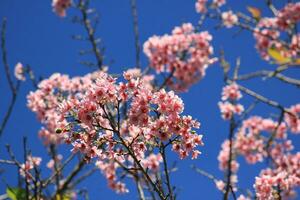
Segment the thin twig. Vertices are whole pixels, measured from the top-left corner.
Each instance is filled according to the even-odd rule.
[[[262,71],[258,71],[243,75],[238,76],[236,79],[237,80],[247,80],[258,77],[267,77],[265,78],[273,77],[279,79],[279,80],[289,84],[296,85],[294,86],[300,87],[300,80],[288,77],[280,73],[275,73],[272,71],[264,70],[260,70]]]
[[[8,83],[9,86],[12,94],[12,98],[0,126],[0,138],[1,136],[11,115],[15,104],[18,92],[20,85],[21,82],[18,80],[15,86],[14,83],[13,83],[9,67],[7,59],[6,44],[6,34],[5,36],[6,30],[6,20],[4,17],[2,24],[1,39],[2,57],[3,63],[6,76]]]
[[[139,40],[139,36],[138,21],[138,16],[137,9],[136,0],[130,0],[131,2],[131,10],[133,18],[133,22],[134,34],[135,45],[136,55],[135,54],[136,62],[136,67],[139,68],[141,67],[140,58],[140,54],[141,48]]]
[[[80,0],[79,3],[78,7],[81,12],[83,23],[87,33],[88,34],[88,38],[92,46],[93,51],[97,61],[97,65],[100,70],[102,70],[103,66],[103,59],[104,59],[102,54],[98,47],[97,42],[97,40],[95,36],[95,30],[92,26],[90,21],[88,17],[87,6],[89,1],[87,0]]]

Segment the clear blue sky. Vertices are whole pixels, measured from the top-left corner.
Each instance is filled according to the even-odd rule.
[[[91,60],[89,56],[80,57],[78,51],[87,47],[88,43],[72,40],[71,36],[75,34],[84,34],[83,27],[72,23],[70,17],[63,19],[59,18],[52,12],[51,1],[31,0],[0,0],[0,18],[7,17],[7,41],[8,59],[11,70],[17,62],[31,65],[36,74],[46,77],[55,72],[66,73],[73,75],[82,75],[92,70],[78,63],[82,60]],[[216,190],[213,182],[193,171],[190,167],[193,164],[221,178],[223,174],[219,171],[217,157],[221,144],[228,134],[228,124],[221,119],[217,105],[223,84],[222,71],[217,63],[208,69],[206,77],[200,82],[192,87],[189,92],[181,95],[185,103],[185,112],[200,120],[202,125],[201,132],[204,136],[205,146],[201,148],[202,154],[198,160],[192,161],[187,159],[178,162],[179,170],[171,175],[171,181],[179,188],[178,199],[220,199],[221,193]],[[101,17],[97,32],[106,48],[106,64],[110,65],[110,72],[120,72],[124,69],[134,66],[135,60],[132,20],[129,0],[94,0]],[[138,9],[140,34],[142,43],[155,34],[159,35],[169,33],[174,27],[186,22],[196,24],[199,17],[194,8],[195,0],[156,0],[146,1],[138,0]],[[4,147],[6,143],[10,144],[20,160],[23,154],[21,146],[23,136],[28,137],[29,145],[34,155],[44,157],[43,163],[49,162],[37,133],[41,125],[36,119],[34,114],[26,108],[26,96],[33,87],[28,81],[22,85],[16,105],[3,135],[0,139],[0,159],[8,157]],[[213,27],[217,24],[209,20],[204,26],[214,35],[213,44],[216,56],[222,47],[228,59],[232,64],[239,55],[242,61],[241,74],[261,69],[271,70],[275,67],[261,60],[254,47],[254,40],[250,32],[243,32],[233,39],[233,36],[237,29],[226,30],[226,29],[216,31]],[[300,96],[299,91],[292,86],[287,86],[275,80],[261,81],[257,80],[247,83],[248,87],[266,96],[279,102],[288,107],[299,102]],[[90,191],[90,199],[103,199],[107,200],[124,199],[136,199],[135,188],[130,184],[131,193],[127,195],[117,195],[106,187],[106,181],[98,171],[95,175],[81,185]],[[240,158],[241,166],[239,179],[241,187],[251,189],[254,182],[254,175],[259,174],[260,168],[256,166],[244,165],[244,160]],[[258,6],[266,16],[270,14],[262,0],[228,0],[228,5],[234,10],[246,11],[246,5]],[[11,98],[1,62],[0,73],[0,91],[1,97],[0,113],[1,119]],[[16,184],[17,177],[15,169],[1,166],[5,172],[1,174],[0,187],[0,194],[5,193],[5,185],[2,180],[12,186]],[[271,113],[277,113],[277,111],[260,103],[253,113],[266,117]],[[244,95],[243,102],[246,107],[251,103],[252,99]],[[300,78],[299,71],[291,71],[290,75]],[[147,64],[146,58],[142,55],[143,67]],[[65,152],[70,151],[70,146],[63,146]],[[77,12],[71,11],[68,16],[73,16]],[[172,159],[176,159],[173,153],[169,153]],[[47,169],[43,170],[47,173]]]

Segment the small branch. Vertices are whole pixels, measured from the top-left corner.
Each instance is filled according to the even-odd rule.
[[[249,89],[245,87],[238,84],[239,89],[249,95],[262,102],[271,106],[280,109],[278,110],[282,110],[286,113],[290,113],[290,111],[289,111],[277,102],[269,99]],[[229,83],[229,84],[233,83],[233,81],[229,79],[228,78],[227,83]]]
[[[92,175],[92,174],[98,170],[98,168],[92,168],[92,169],[88,171],[81,176],[77,179],[71,184],[70,184],[69,188],[73,188],[88,177]]]
[[[8,160],[4,160],[0,159],[0,164],[4,164],[15,165],[15,162]]]
[[[83,159],[82,158],[78,164],[77,164],[73,170],[65,180],[63,184],[61,186],[56,192],[56,193],[55,197],[58,194],[63,194],[64,192],[68,187],[71,182],[80,171],[81,171],[85,164],[85,160]]]
[[[100,70],[102,70],[103,66],[103,56],[100,51],[97,44],[97,39],[95,36],[95,30],[92,26],[90,21],[88,18],[87,6],[89,1],[87,0],[80,0],[79,3],[78,7],[81,12],[83,23],[85,28],[88,35],[88,38],[92,46],[93,51],[97,61],[97,65]]]
[[[160,87],[159,86],[158,91],[164,88],[172,78],[174,74],[175,70],[175,68],[173,69],[172,70],[168,76],[169,77],[166,77],[164,81]]]
[[[135,54],[136,62],[136,66],[137,68],[141,68],[140,58],[140,54],[141,48],[139,40],[139,35],[138,22],[138,18],[137,9],[136,0],[130,0],[131,2],[131,10],[133,18],[133,22],[134,32],[135,45],[136,55]]]
[[[234,197],[235,195],[232,189],[231,188],[231,177],[233,172],[232,171],[233,149],[233,143],[234,131],[236,126],[235,124],[235,120],[233,116],[230,121],[229,134],[228,138],[229,142],[229,156],[227,166],[227,174],[225,190],[223,198],[224,200],[228,200],[229,196],[230,189],[233,195]]]
[[[17,82],[16,85],[14,85],[10,71],[7,59],[6,42],[5,34],[6,32],[6,20],[4,17],[2,24],[1,39],[2,57],[4,68],[4,69],[8,83],[9,86],[12,94],[12,98],[0,126],[0,138],[2,134],[10,116],[11,116],[16,100],[18,92],[20,85],[20,81]]]
[[[12,93],[15,94],[16,92],[16,90],[13,81],[11,77],[11,75],[7,59],[6,42],[6,23],[7,21],[5,17],[2,22],[1,40],[2,56],[2,58],[4,66],[6,77],[10,88]]]
[[[168,169],[166,155],[165,150],[165,146],[162,145],[164,144],[162,144],[160,152],[162,155],[163,159],[164,173],[165,171],[166,182],[168,189],[169,194],[168,195],[170,200],[171,200],[175,199],[173,198],[173,194],[171,185],[169,175],[169,171]]]
[[[300,87],[300,80],[291,78],[279,73],[275,73],[272,71],[264,70],[260,70],[262,71],[258,71],[243,75],[241,75],[235,80],[247,80],[258,77],[267,77],[265,78],[273,77],[279,79],[279,80],[289,84],[296,85],[294,86]]]
[[[211,174],[201,169],[196,167],[197,166],[192,165],[191,168],[193,169],[198,173],[206,177],[215,182],[219,180],[216,178]]]
[[[275,16],[276,16],[278,12],[276,8],[274,6],[272,2],[272,0],[266,0],[266,3],[267,5],[274,15]]]

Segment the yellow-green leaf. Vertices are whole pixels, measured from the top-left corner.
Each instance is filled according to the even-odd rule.
[[[277,62],[275,63],[282,64],[291,63],[292,59],[288,57],[284,57],[280,52],[280,51],[274,48],[269,48],[268,51],[269,56]]]
[[[261,17],[261,10],[257,8],[249,6],[247,6],[247,10],[251,13],[252,17],[256,19],[257,20],[259,20]]]
[[[55,198],[57,200],[71,200],[71,199],[70,195],[66,194],[64,195],[56,195]]]
[[[6,191],[6,193],[9,199],[14,200],[25,200],[26,198],[26,191],[24,189],[20,188],[7,188]]]

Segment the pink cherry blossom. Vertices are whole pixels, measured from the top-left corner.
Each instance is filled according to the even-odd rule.
[[[25,74],[25,70],[23,64],[19,62],[20,63],[17,63],[14,70],[14,74],[17,79],[23,81],[27,80],[26,79],[24,75]]]
[[[167,73],[172,77],[167,81],[167,85],[173,89],[179,91],[184,91],[204,77],[207,67],[216,61],[216,59],[210,57],[213,53],[213,49],[210,43],[212,36],[207,32],[196,33],[191,23],[186,23],[179,27],[175,27],[172,32],[172,35],[156,36],[151,37],[144,44],[144,52],[149,59],[150,66],[154,68],[157,73]]]
[[[196,11],[199,13],[203,13],[207,12],[207,8],[206,5],[208,0],[197,0],[196,4],[195,5]]]
[[[72,0],[53,0],[52,3],[53,10],[57,15],[61,17],[65,17],[66,15],[66,10],[71,6],[72,2]]]
[[[234,26],[238,21],[238,19],[237,15],[236,15],[230,10],[231,11],[223,12],[221,15],[221,17],[223,21],[224,26],[228,28],[230,28]]]
[[[300,133],[300,116],[299,118],[300,110],[300,104],[297,104],[293,106],[289,109],[291,113],[286,113],[285,116],[285,120],[292,133]]]

